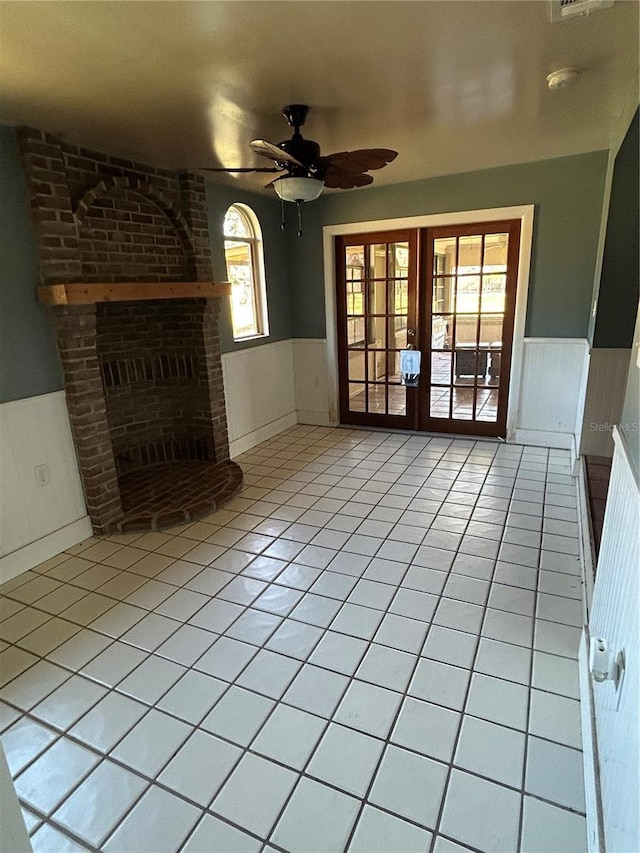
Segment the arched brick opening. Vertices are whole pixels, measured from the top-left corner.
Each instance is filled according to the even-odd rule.
[[[189,281],[190,254],[166,213],[147,197],[136,191],[125,188],[116,188],[102,194],[91,202],[78,227],[79,250],[83,280],[87,282],[108,282]]]
[[[130,176],[112,177],[104,179],[82,194],[75,206],[74,215],[80,229],[84,226],[84,221],[92,205],[101,198],[118,190],[130,190],[141,196],[157,207],[166,217],[172,225],[181,244],[186,253],[194,253],[194,247],[193,236],[184,216],[175,202],[159,189],[148,182]]]

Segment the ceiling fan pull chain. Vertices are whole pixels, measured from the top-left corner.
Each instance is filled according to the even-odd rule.
[[[298,225],[297,236],[300,237],[302,236],[302,232],[301,209],[301,204],[302,204],[301,200],[296,200],[297,211],[298,217]]]

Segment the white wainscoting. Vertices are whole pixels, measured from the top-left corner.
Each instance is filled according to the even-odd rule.
[[[290,339],[222,354],[222,365],[231,456],[236,456],[283,430],[297,423],[292,343]]]
[[[7,580],[90,536],[92,532],[86,509],[67,412],[64,391],[0,404],[0,582]],[[51,481],[42,487],[37,484],[34,468],[40,465],[48,465]]]
[[[583,338],[524,338],[521,371],[514,363],[512,383],[518,385],[518,410],[508,420],[515,425],[507,439],[520,443],[570,449],[575,453],[580,436],[589,363],[589,345]],[[337,400],[337,377],[330,373],[328,345],[324,338],[297,338],[293,340],[223,355],[230,437],[234,448],[242,446],[243,451],[278,431],[262,433],[256,441],[257,431],[280,418],[289,416],[290,398],[282,399],[275,411],[267,414],[263,407],[252,404],[252,416],[247,418],[243,396],[245,389],[252,395],[256,380],[256,369],[275,375],[273,366],[278,359],[286,359],[286,346],[292,346],[291,361],[293,373],[295,409],[298,423],[329,425],[338,423]],[[270,349],[278,347],[278,355],[269,355]],[[233,386],[226,378],[234,376]],[[265,392],[265,388],[258,388],[258,395]],[[232,399],[235,392],[239,398],[237,402]],[[232,366],[233,359],[238,359],[237,366]],[[245,437],[241,443],[237,443],[240,437]]]
[[[516,425],[508,437],[508,441],[569,449],[575,452],[580,436],[589,359],[589,343],[583,339],[525,338],[519,388],[519,402],[517,415],[509,420]],[[330,376],[329,356],[326,339],[293,339],[296,407],[299,422],[325,425],[338,424],[338,413],[333,402],[336,396],[337,377]]]
[[[580,441],[589,361],[589,346],[586,339],[540,338],[525,338],[520,385],[520,394],[515,433],[508,436],[508,440],[526,444],[571,449],[575,456]]]
[[[612,456],[614,447],[612,435],[613,425],[620,422],[623,406],[631,353],[630,349],[610,349],[596,348],[591,350],[580,450],[581,455]]]
[[[331,412],[328,377],[327,344],[326,339],[292,339],[293,349],[295,384],[295,397],[297,414],[299,423],[325,426],[337,423],[337,411]]]
[[[640,851],[639,801],[640,730],[640,492],[637,473],[628,454],[624,438],[615,427],[613,461],[589,625],[590,636],[605,639],[615,655],[620,651],[624,652],[626,663],[624,679],[618,690],[612,680],[593,684],[593,694],[599,761],[599,773],[605,846],[608,851]]]

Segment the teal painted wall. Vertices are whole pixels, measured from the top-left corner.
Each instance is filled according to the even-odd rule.
[[[607,151],[431,179],[404,184],[333,193],[303,207],[304,236],[296,239],[294,229],[288,230],[294,337],[325,337],[322,228],[326,225],[448,212],[529,204],[535,204],[533,251],[526,329],[527,336],[582,338],[587,336],[607,165]]]
[[[269,325],[269,336],[249,341],[237,342],[233,341],[230,307],[230,300],[225,298],[220,322],[221,346],[223,352],[237,350],[290,338],[292,334],[291,305],[287,234],[280,229],[280,203],[266,190],[264,195],[239,190],[207,179],[206,188],[214,280],[223,282],[227,278],[224,254],[223,222],[226,211],[232,203],[243,203],[250,207],[257,216],[262,230]]]
[[[640,159],[639,114],[637,111],[615,160],[598,299],[593,346],[601,348],[626,348],[631,346],[634,334],[634,326],[639,294],[640,262]]]
[[[303,208],[303,237],[296,238],[294,206],[286,205],[287,231],[280,230],[280,204],[271,196],[241,191],[229,186],[207,181],[210,232],[215,280],[226,279],[221,222],[227,207],[235,201],[250,205],[261,223],[264,244],[270,336],[237,344],[233,340],[228,302],[221,318],[221,340],[223,352],[295,337],[325,337],[322,231],[324,225],[422,214],[536,203],[531,281],[526,334],[540,336],[584,337],[587,330],[607,159],[606,151],[584,155],[391,186],[329,194]],[[52,328],[46,309],[38,305],[35,292],[38,281],[37,262],[24,181],[13,128],[0,127],[0,403],[59,390],[64,386]]]
[[[52,323],[45,308],[39,305],[36,295],[36,288],[39,283],[38,264],[28,205],[26,185],[19,156],[15,132],[11,127],[0,126],[0,404],[11,401],[58,391],[63,387],[63,379],[56,348]]]

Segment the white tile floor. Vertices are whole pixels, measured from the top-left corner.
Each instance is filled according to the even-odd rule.
[[[245,489],[228,507],[197,523],[165,532],[94,538],[4,585],[0,602],[0,731],[36,853],[85,850],[216,853],[259,851],[382,853],[454,853],[458,851],[561,853],[586,850],[577,664],[581,591],[575,485],[569,474],[567,453],[491,442],[299,426],[244,454]]]

